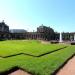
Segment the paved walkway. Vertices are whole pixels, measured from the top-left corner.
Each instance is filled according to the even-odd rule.
[[[61,69],[60,70],[56,75],[75,75],[75,56],[70,60],[69,60],[67,64]]]
[[[8,74],[9,75],[32,75],[28,73],[19,69],[19,70],[16,71],[12,73]]]

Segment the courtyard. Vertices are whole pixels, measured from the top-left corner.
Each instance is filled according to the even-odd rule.
[[[45,44],[40,42],[42,41],[34,40],[7,40],[5,41],[0,41],[0,74],[2,75],[8,72],[9,74],[10,72],[10,70],[16,67],[20,68],[18,69],[23,69],[23,71],[25,71],[33,75],[49,75],[56,74],[58,69],[59,72],[60,67],[72,56],[75,54],[75,47],[74,45],[64,44],[54,44],[47,43]],[[13,73],[13,70],[12,71]]]

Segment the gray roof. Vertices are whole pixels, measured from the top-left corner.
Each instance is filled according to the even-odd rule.
[[[28,32],[26,30],[22,29],[10,29],[10,31],[9,29],[10,33],[23,33]]]

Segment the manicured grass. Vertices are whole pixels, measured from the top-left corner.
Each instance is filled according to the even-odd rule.
[[[22,68],[35,74],[36,75],[51,75],[51,73],[52,73],[61,65],[71,56],[75,53],[75,46],[68,45],[68,47],[62,50],[57,51],[50,54],[45,55],[41,57],[34,57],[26,55],[19,55],[11,57],[5,58],[0,58],[0,72],[8,70],[15,66],[18,66]],[[30,53],[35,55],[44,52],[42,53],[49,51],[57,49],[66,45],[59,44],[61,45],[56,44],[56,45],[49,44],[45,45],[40,43],[40,42],[34,40],[32,41],[21,41],[23,42],[19,41],[8,41],[0,42],[0,44],[1,47],[3,49],[3,45],[5,44],[5,43],[8,44],[10,45],[4,46],[5,49],[6,47],[6,52],[7,50],[9,51],[10,49],[7,48],[9,48],[13,49],[13,52],[12,50],[8,53],[9,52],[4,53],[3,55],[8,55],[6,54],[10,55],[8,54],[12,52],[14,53],[16,53],[20,50],[22,49],[19,49],[23,47],[19,47],[23,45],[24,46],[23,48],[27,46],[29,49],[25,50],[21,50],[27,53]],[[15,51],[14,47],[15,49],[16,47],[17,51]],[[39,47],[37,46],[35,45],[39,45]],[[1,43],[4,43],[2,46],[2,44]],[[42,52],[40,51],[41,49],[42,51]],[[11,47],[8,46],[13,46]],[[28,47],[31,46],[30,48]],[[4,50],[3,51],[5,52],[5,50]],[[33,52],[34,49],[34,54]],[[43,50],[48,50],[46,51]],[[17,48],[18,47],[20,48]],[[0,50],[2,51],[1,49]]]
[[[0,56],[7,56],[20,53],[24,53],[33,55],[38,56],[38,55],[46,53],[52,51],[57,50],[57,49],[65,47],[67,45],[53,44],[42,44],[38,41],[34,40],[27,41],[29,40],[23,41],[25,40],[16,40],[12,41],[1,41],[0,44]]]

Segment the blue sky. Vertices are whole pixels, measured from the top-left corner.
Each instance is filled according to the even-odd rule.
[[[37,30],[35,29],[42,24],[47,25],[45,26],[49,26],[55,30],[56,31],[61,32],[65,31],[63,32],[75,32],[75,0],[0,0],[0,23],[2,20],[6,21],[4,22],[9,25],[10,29],[25,29],[29,31]]]

